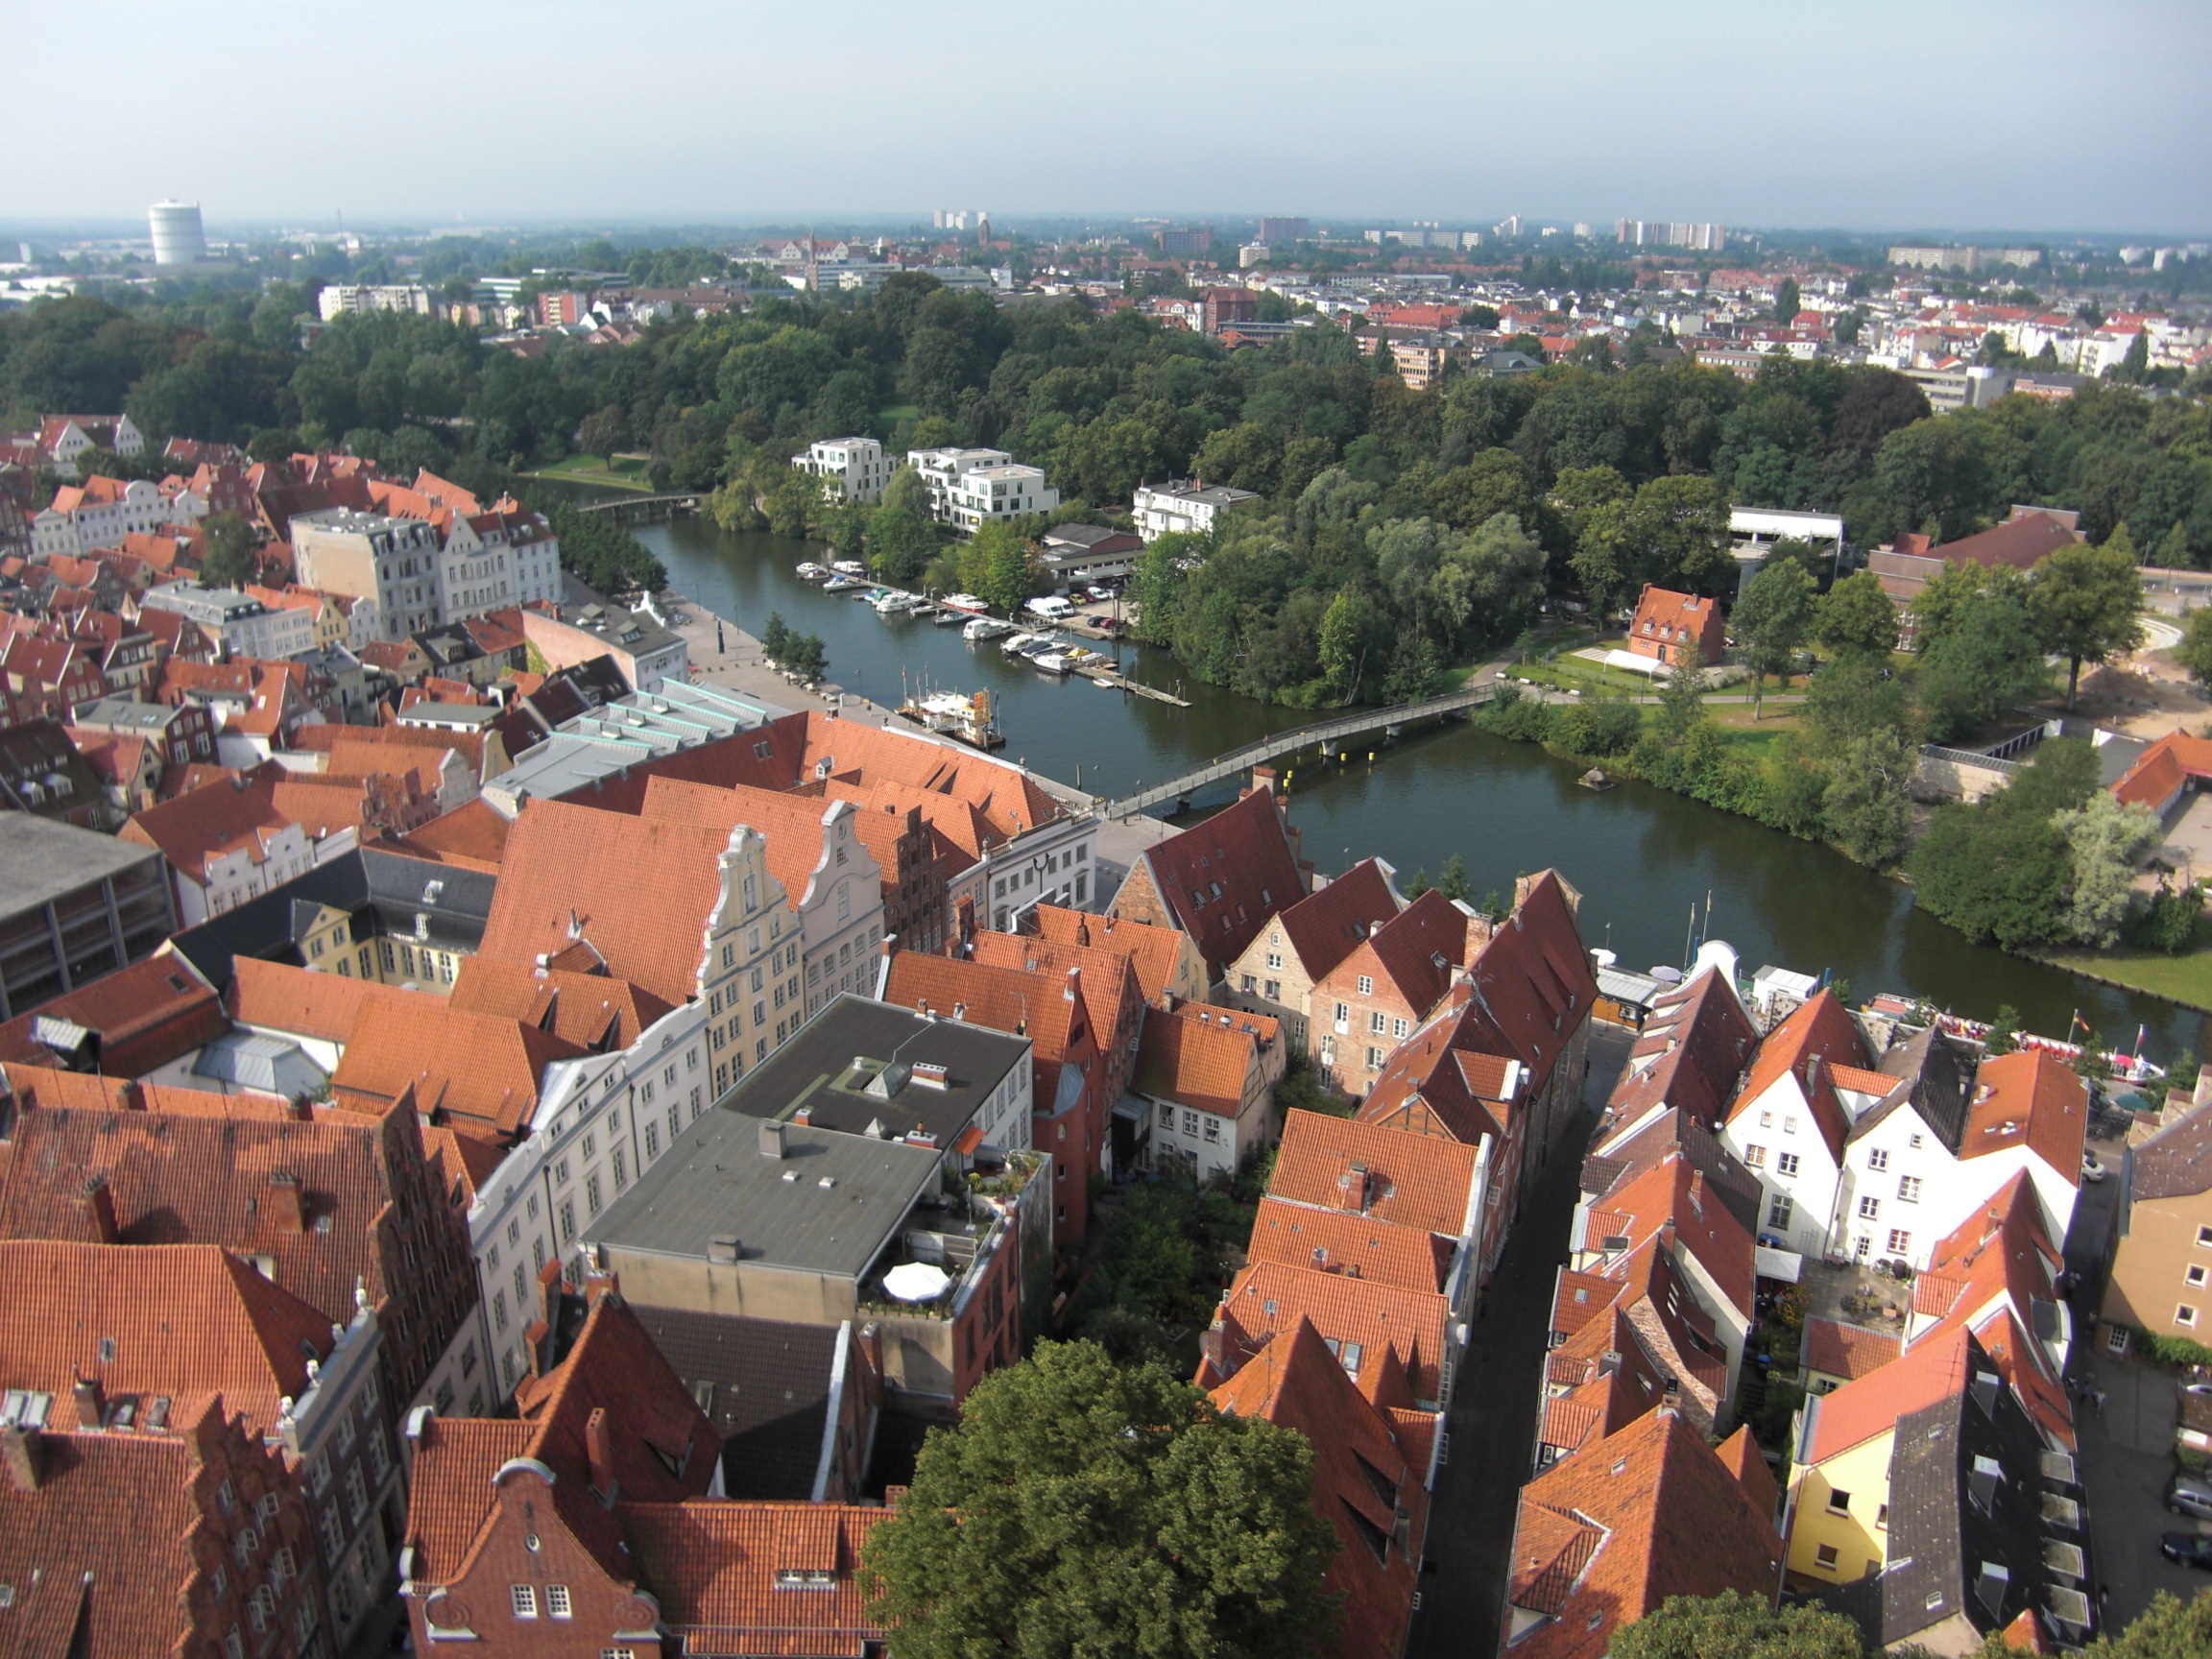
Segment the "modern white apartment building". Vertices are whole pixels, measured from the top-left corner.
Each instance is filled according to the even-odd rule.
[[[931,516],[964,537],[990,522],[1046,513],[1060,505],[1058,493],[1046,486],[1042,469],[1015,463],[1008,452],[993,449],[944,448],[909,451],[907,458],[928,486]]]
[[[816,441],[805,453],[792,456],[792,467],[826,480],[844,500],[870,504],[879,499],[890,475],[889,461],[879,440],[866,437],[845,437]]]
[[[324,287],[317,296],[321,320],[328,322],[347,314],[363,314],[378,311],[396,311],[428,315],[431,309],[429,290],[420,285],[410,284],[371,285],[341,284]]]

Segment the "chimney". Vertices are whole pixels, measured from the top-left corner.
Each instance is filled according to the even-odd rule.
[[[1080,985],[1080,968],[1070,966],[1065,976],[1063,992],[1064,1000],[1071,1003],[1077,1000]]]
[[[0,1431],[0,1464],[4,1462],[11,1486],[19,1493],[27,1493],[37,1489],[42,1478],[44,1455],[39,1430],[10,1426]]]
[[[1701,1170],[1694,1170],[1691,1179],[1688,1190],[1688,1199],[1694,1213],[1702,1217],[1703,1176]]]
[[[785,1155],[785,1125],[781,1120],[765,1119],[759,1124],[758,1133],[759,1149],[762,1157],[781,1161]]]
[[[298,1175],[285,1171],[272,1173],[266,1197],[267,1212],[278,1231],[293,1235],[302,1235],[306,1228],[305,1205]]]
[[[1369,1191],[1369,1171],[1364,1162],[1354,1162],[1338,1179],[1343,1209],[1363,1214],[1367,1207]]]
[[[99,1243],[113,1244],[120,1242],[120,1231],[116,1208],[111,1189],[104,1175],[94,1174],[87,1180],[75,1201],[78,1208],[87,1216],[89,1226]]]
[[[96,1431],[101,1429],[105,1416],[106,1400],[103,1387],[97,1381],[79,1378],[74,1382],[74,1394],[79,1429]]]
[[[615,1480],[613,1465],[611,1427],[605,1407],[595,1407],[587,1420],[585,1434],[590,1485],[604,1502],[611,1503],[614,1494]]]

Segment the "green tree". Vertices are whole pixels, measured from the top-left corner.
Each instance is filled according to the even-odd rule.
[[[762,628],[760,642],[764,657],[772,662],[782,664],[793,634],[780,613],[772,611]]]
[[[1662,741],[1671,747],[1680,747],[1708,716],[1704,705],[1704,663],[1695,637],[1686,636],[1676,647],[1675,659],[1660,694],[1658,727]]]
[[[1748,582],[1730,618],[1742,661],[1754,674],[1754,718],[1762,711],[1765,681],[1770,673],[1787,679],[1790,665],[1812,627],[1815,595],[1815,580],[1797,561],[1770,559]]]
[[[2138,861],[2161,841],[2159,820],[2144,805],[2123,805],[2107,791],[2098,790],[2080,807],[2055,813],[2052,826],[2067,842],[2072,865],[2066,926],[2071,938],[2103,950],[2116,944],[2138,900],[2131,885]]]
[[[1609,1659],[1863,1659],[1863,1649],[1857,1625],[1845,1615],[1805,1603],[1774,1610],[1766,1599],[1729,1591],[1713,1598],[1670,1597],[1658,1610],[1616,1627],[1610,1638]]]
[[[2160,1590],[2148,1609],[2116,1636],[2107,1632],[2083,1651],[2091,1659],[2200,1659],[2212,1649],[2212,1596],[2200,1592],[2185,1601]]]
[[[1801,296],[1799,286],[1792,277],[1785,276],[1776,284],[1773,313],[1776,322],[1787,325],[1793,321],[1801,308]]]
[[[1637,490],[1630,517],[1630,543],[1641,548],[1646,570],[1643,578],[1673,589],[1719,592],[1722,572],[1731,570],[1733,563],[1727,551],[1730,510],[1726,493],[1715,478],[1670,475],[1653,478]]]
[[[201,578],[209,587],[240,589],[255,575],[254,537],[251,528],[238,513],[212,513],[202,524],[207,549],[202,563]]]
[[[2037,565],[2028,602],[2044,649],[2068,661],[2067,709],[2074,708],[2082,662],[2100,662],[2133,650],[2143,639],[2138,613],[2143,595],[2136,565],[2125,550],[2076,544],[2053,552]]]
[[[584,419],[579,428],[578,441],[580,452],[611,462],[613,456],[629,440],[629,423],[627,414],[618,403],[609,403]]]
[[[1990,1057],[1999,1057],[2010,1053],[2016,1047],[2021,1017],[2017,1009],[2008,1004],[2001,1004],[1984,1039],[1985,1053]]]
[[[1933,741],[1947,742],[1976,729],[2006,710],[2043,696],[2049,687],[2046,661],[2028,604],[2026,585],[2014,571],[1963,565],[1952,567],[1913,602],[1921,621],[1915,680]],[[1979,580],[1951,581],[1954,571],[1979,571]],[[1927,611],[1920,604],[1938,594]]]
[[[902,510],[924,519],[929,517],[929,495],[927,484],[911,464],[902,464],[893,473],[883,489],[880,505],[885,509]]]
[[[1471,897],[1471,885],[1469,876],[1462,856],[1455,852],[1448,859],[1442,869],[1436,887],[1445,899],[1456,902],[1467,902]]]
[[[2201,608],[2191,613],[2185,625],[2182,640],[2176,650],[2176,658],[2200,685],[2212,685],[2212,608]]]
[[[1822,813],[1830,840],[1856,861],[1878,868],[1893,862],[1905,850],[1911,811],[1908,790],[1918,757],[1916,748],[1901,732],[1870,732],[1846,740],[1828,761],[1828,781],[1822,796]]]
[[[1815,632],[1821,643],[1839,654],[1858,653],[1873,657],[1885,656],[1895,648],[1897,630],[1895,606],[1872,571],[1860,571],[1838,582],[1816,606]]]
[[[782,661],[784,666],[804,682],[811,683],[820,681],[827,673],[827,655],[825,641],[818,636],[794,633],[787,636]]]
[[[885,1627],[901,1659],[976,1659],[983,1655],[1147,1655],[1159,1659],[1264,1659],[1317,1650],[1333,1638],[1340,1611],[1320,1581],[1338,1540],[1311,1507],[1313,1451],[1304,1436],[1255,1417],[1218,1414],[1200,1392],[1155,1366],[1118,1367],[1095,1343],[1043,1344],[1029,1360],[986,1377],[967,1398],[958,1428],[932,1432],[921,1451],[912,1483],[891,1518],[871,1531],[862,1559],[872,1616]]]
[[[1391,646],[1389,623],[1372,597],[1363,588],[1347,587],[1336,593],[1324,615],[1318,642],[1319,660],[1332,700],[1342,703],[1359,700],[1370,682],[1379,682]]]

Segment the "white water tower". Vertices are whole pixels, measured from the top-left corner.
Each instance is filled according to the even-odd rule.
[[[205,261],[206,253],[200,205],[196,203],[165,201],[151,207],[149,216],[156,266],[193,265]]]

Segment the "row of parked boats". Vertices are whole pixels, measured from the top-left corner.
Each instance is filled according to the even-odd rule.
[[[877,584],[866,577],[864,565],[857,561],[838,561],[827,565],[809,561],[796,566],[801,579],[820,583],[826,592],[849,592],[885,616],[930,616],[938,626],[959,626],[968,642],[1000,639],[1006,655],[1021,658],[1045,672],[1057,675],[1114,667],[1112,660],[1075,641],[1048,632],[1021,631],[1016,623],[988,615],[988,602],[974,594],[955,593],[935,598]]]

